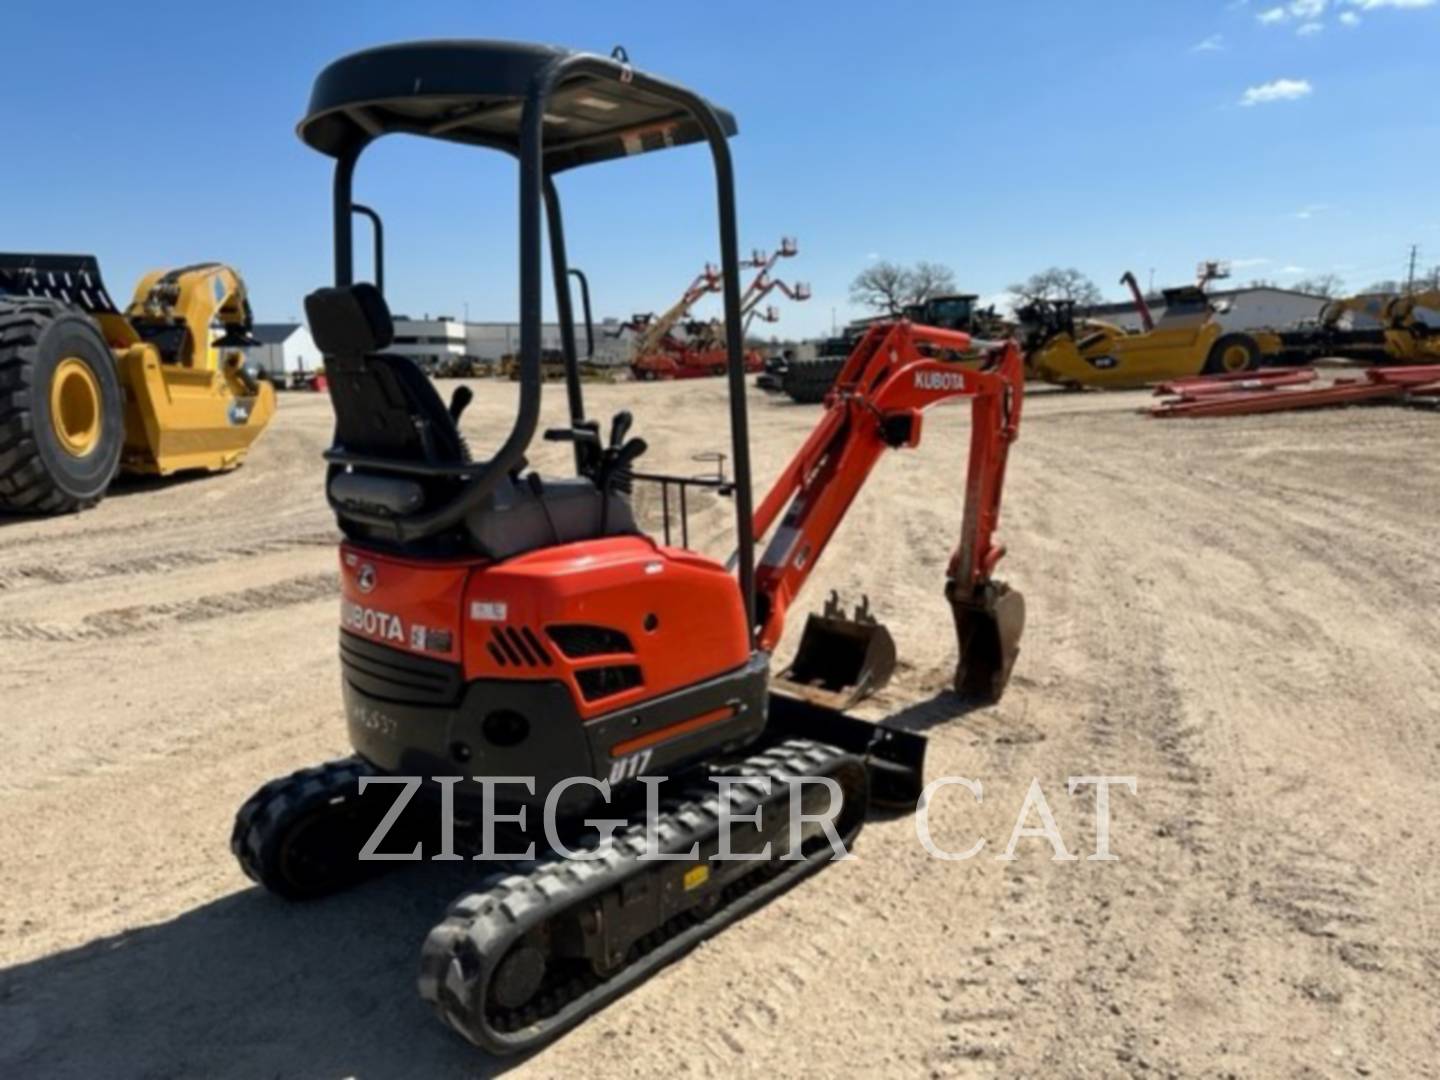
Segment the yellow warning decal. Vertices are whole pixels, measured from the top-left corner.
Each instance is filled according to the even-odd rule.
[[[710,876],[708,865],[699,864],[686,871],[682,879],[685,891],[691,891],[707,882]]]

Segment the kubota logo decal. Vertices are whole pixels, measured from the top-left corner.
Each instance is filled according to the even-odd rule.
[[[398,616],[361,605],[351,601],[345,601],[342,605],[342,625],[348,629],[388,641],[393,641],[403,645],[407,642],[402,620]]]
[[[950,372],[930,370],[920,370],[915,373],[915,387],[920,390],[937,391],[957,391],[965,389],[966,384],[964,375],[960,372]]]
[[[361,566],[357,575],[357,586],[362,593],[370,593],[374,589],[376,582],[376,573],[373,565],[367,563]]]

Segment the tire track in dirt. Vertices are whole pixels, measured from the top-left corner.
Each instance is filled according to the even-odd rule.
[[[733,1075],[733,1069],[763,1053],[763,1047],[781,1035],[798,1011],[803,1010],[815,988],[832,980],[837,961],[824,946],[820,935],[810,925],[808,912],[796,912],[796,919],[802,923],[788,939],[784,949],[776,952],[768,963],[745,978],[745,995],[727,1009],[721,1023],[707,1026],[701,1044],[707,1058],[706,1075]],[[842,932],[853,928],[857,918],[850,911],[832,911],[829,926]]]
[[[172,623],[193,624],[300,605],[318,600],[339,597],[338,572],[299,575],[273,584],[224,593],[211,594],[184,601],[126,606],[95,613],[74,624],[60,624],[29,621],[0,621],[0,641],[71,643],[111,640],[159,630]]]
[[[329,547],[335,544],[338,535],[332,528],[304,533],[295,536],[256,540],[217,547],[206,547],[160,552],[150,555],[88,563],[73,564],[56,560],[0,569],[0,592],[31,585],[51,586],[103,579],[108,577],[162,574],[241,559],[280,553],[307,547]]]

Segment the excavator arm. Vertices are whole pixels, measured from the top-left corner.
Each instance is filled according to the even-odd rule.
[[[946,400],[970,398],[972,415],[969,461],[960,538],[948,565],[946,593],[955,615],[960,651],[956,691],[994,701],[1003,693],[1018,647],[1024,616],[1022,596],[991,577],[1004,552],[995,539],[1009,447],[1017,436],[1023,396],[1024,371],[1021,351],[1012,340],[993,346],[983,367],[973,369],[924,356],[921,345],[964,354],[977,345],[968,334],[899,321],[874,325],[855,347],[826,399],[826,409],[818,425],[764,498],[753,517],[756,536],[772,533],[756,575],[758,636],[761,649],[773,650],[783,633],[785,614],[884,451],[918,446],[924,411]],[[854,668],[871,668],[855,645],[877,636],[865,609],[857,621],[844,620],[834,605],[809,625],[795,663],[781,677],[821,692],[806,695],[842,706],[883,684],[890,672],[842,671],[848,655]],[[893,646],[881,647],[893,668]]]

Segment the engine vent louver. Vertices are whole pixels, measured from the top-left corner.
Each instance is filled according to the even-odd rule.
[[[546,630],[547,635],[563,655],[570,659],[580,659],[600,655],[633,653],[634,649],[629,637],[621,631],[606,627],[586,624],[549,625]]]
[[[554,662],[534,632],[528,627],[496,626],[491,629],[491,639],[487,644],[488,651],[498,666],[529,667],[549,666]]]

